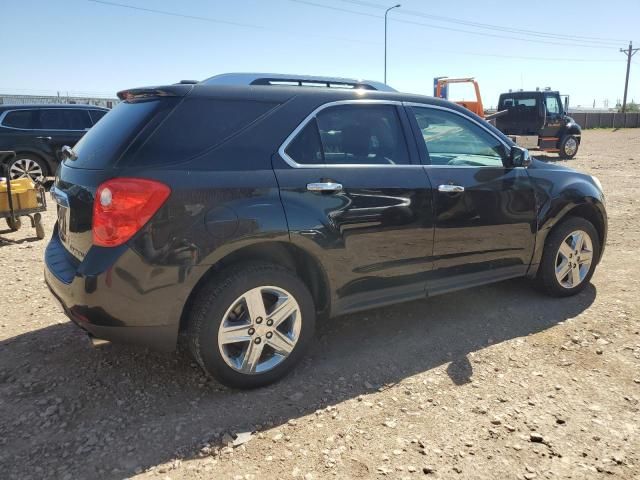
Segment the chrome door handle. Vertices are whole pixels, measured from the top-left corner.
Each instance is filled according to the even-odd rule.
[[[39,136],[35,138],[42,140],[49,141],[53,138],[49,136]]]
[[[313,192],[330,193],[340,192],[343,188],[342,184],[333,182],[319,182],[317,183],[311,183],[307,184],[307,190]]]
[[[444,185],[439,185],[438,190],[439,192],[452,193],[461,193],[465,190],[463,186],[447,184],[442,184]]]

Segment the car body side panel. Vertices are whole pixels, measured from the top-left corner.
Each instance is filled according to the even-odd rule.
[[[531,264],[527,275],[533,277],[537,272],[538,266],[541,260],[546,238],[551,230],[577,207],[587,207],[602,220],[601,257],[604,250],[606,241],[608,220],[606,212],[604,195],[593,183],[587,175],[563,167],[548,164],[535,160],[528,171],[536,192],[538,208],[537,216],[539,225],[536,237],[536,243]]]
[[[333,315],[361,309],[369,306],[425,296],[425,276],[430,271],[433,242],[432,207],[428,178],[420,167],[411,165],[388,168],[291,168],[278,158],[280,165],[276,170],[293,243],[303,249],[322,259],[331,285]],[[320,181],[325,176],[343,185],[343,192],[331,195],[306,191],[306,184]]]

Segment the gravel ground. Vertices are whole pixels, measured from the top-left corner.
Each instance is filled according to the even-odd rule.
[[[609,215],[609,239],[605,256],[588,289],[570,299],[551,299],[534,292],[526,281],[511,281],[416,302],[333,319],[320,325],[309,356],[293,374],[274,386],[250,392],[229,390],[206,378],[185,354],[161,354],[115,345],[93,349],[84,335],[68,321],[45,287],[42,277],[44,241],[31,241],[32,228],[13,233],[0,231],[0,276],[3,293],[0,303],[0,473],[1,478],[120,479],[129,477],[170,479],[369,478],[477,478],[481,479],[588,478],[640,478],[640,258],[635,247],[640,243],[639,197],[640,130],[587,130],[579,156],[568,165],[597,175],[605,186]],[[49,230],[54,222],[53,208],[45,217]]]

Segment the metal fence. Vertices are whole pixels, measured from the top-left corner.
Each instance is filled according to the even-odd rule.
[[[4,94],[0,93],[0,105],[5,104],[15,105],[20,104],[84,104],[112,108],[120,101],[116,98],[108,98],[85,96],[68,96],[26,95]]]
[[[568,114],[584,129],[597,128],[633,128],[640,127],[640,113],[628,113],[606,112],[577,112]]]

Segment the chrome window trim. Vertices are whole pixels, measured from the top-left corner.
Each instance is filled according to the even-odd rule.
[[[398,107],[403,105],[402,101],[373,99],[351,100],[344,100],[329,102],[318,107],[309,114],[293,131],[284,141],[278,150],[279,155],[283,158],[285,162],[294,168],[393,168],[423,168],[422,164],[332,164],[299,164],[286,153],[286,149],[293,140],[307,125],[311,120],[315,119],[318,113],[328,108],[343,105],[389,105]]]
[[[32,108],[16,108],[2,112],[0,115],[0,127],[8,129],[16,130],[21,131],[33,131],[37,132],[42,131],[49,131],[72,132],[86,132],[91,127],[84,129],[47,129],[25,128],[21,128],[4,125],[4,120],[6,116],[10,113],[18,111],[28,111],[51,110],[77,110],[84,111],[88,113],[89,109],[77,108],[79,109],[71,108],[49,108],[45,107],[41,108]],[[89,113],[89,115],[89,119],[93,125],[94,123]]]
[[[278,150],[279,154],[287,164],[294,168],[396,168],[400,167],[423,168],[427,167],[432,168],[508,168],[503,165],[502,167],[494,166],[452,166],[448,165],[414,164],[390,164],[386,165],[372,164],[299,164],[286,153],[286,149],[293,140],[319,112],[331,107],[341,105],[365,105],[369,104],[388,105],[407,107],[431,108],[445,111],[453,113],[472,122],[496,139],[510,152],[511,146],[481,123],[469,116],[450,108],[437,105],[425,104],[417,102],[408,102],[393,100],[367,99],[359,100],[345,100],[329,102],[318,107],[309,114],[293,131],[285,140]],[[523,167],[512,167],[515,168],[525,168]]]
[[[403,106],[407,107],[430,108],[450,112],[470,121],[497,140],[506,148],[506,152],[509,153],[511,149],[511,145],[510,145],[480,122],[473,118],[453,109],[437,105],[424,104],[417,102],[403,102]],[[525,168],[523,167],[508,167],[503,164],[502,166],[483,165],[479,166],[447,165],[442,165],[424,164],[423,167],[434,168],[510,168]]]

